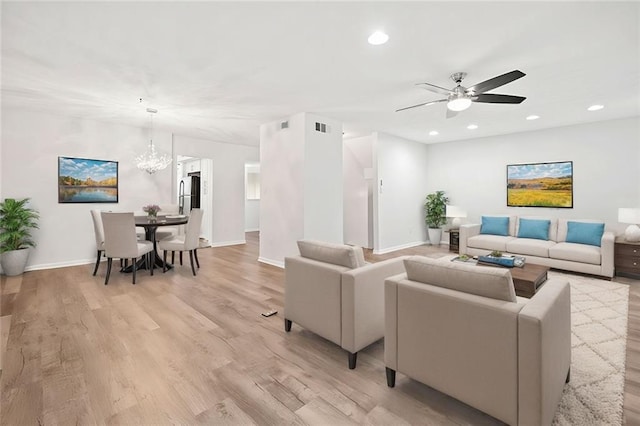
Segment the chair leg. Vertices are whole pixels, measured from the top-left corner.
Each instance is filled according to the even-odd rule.
[[[357,360],[357,352],[353,353],[349,352],[348,355],[348,361],[349,369],[355,369]]]
[[[132,282],[135,286],[136,282],[136,275],[137,267],[136,260],[134,257],[132,260],[132,273],[133,279],[132,277]]]
[[[167,251],[165,250],[163,250],[163,273],[167,272],[166,271],[167,255]]]
[[[93,276],[95,276],[97,272],[99,266],[102,253],[102,250],[97,250],[97,255],[95,267],[93,272]]]
[[[389,387],[393,388],[395,385],[396,371],[390,368],[386,367],[386,375],[387,383],[388,387]]]
[[[197,249],[194,249],[194,255],[197,267],[198,268],[200,268],[200,266],[197,254]]]
[[[284,321],[284,327],[286,332],[290,332],[292,324],[292,321],[285,318]]]
[[[107,263],[107,271],[105,279],[105,286],[106,284],[107,286],[110,275],[112,263],[112,258],[108,258]]]
[[[155,259],[155,252],[153,251],[146,254],[149,260],[150,268],[150,275],[152,276],[154,275]]]
[[[179,253],[179,258],[180,264],[182,267],[183,263],[183,253],[181,250]]]
[[[192,270],[194,276],[196,276],[196,272],[194,262],[194,257],[193,250],[189,250],[190,260],[190,262]]]
[[[172,251],[171,254],[171,263],[174,264],[175,264],[175,251]]]
[[[569,383],[570,379],[570,377],[571,369],[569,368],[566,378],[566,379],[565,383]]]

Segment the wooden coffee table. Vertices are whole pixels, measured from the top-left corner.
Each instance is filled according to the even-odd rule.
[[[535,294],[537,290],[547,279],[547,273],[550,268],[546,266],[538,265],[529,263],[525,263],[523,267],[517,267],[509,268],[513,279],[516,295],[521,297],[530,298]],[[502,266],[483,263],[478,263],[478,265],[485,266],[489,266],[502,267]]]

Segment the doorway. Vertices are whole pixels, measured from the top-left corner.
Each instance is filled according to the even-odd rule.
[[[174,199],[176,203],[182,209],[182,213],[187,214],[191,208],[199,208],[203,209],[203,218],[201,232],[202,246],[210,246],[213,239],[213,195],[211,190],[213,173],[213,160],[208,158],[200,158],[182,155],[178,154],[176,164],[176,177],[174,193]],[[189,191],[186,190],[187,187],[186,182],[189,182]]]

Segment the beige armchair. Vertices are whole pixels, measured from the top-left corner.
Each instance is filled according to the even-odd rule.
[[[570,287],[565,279],[549,279],[531,299],[516,298],[509,269],[484,267],[415,256],[405,261],[406,272],[385,281],[385,359],[388,387],[394,387],[396,372],[402,373],[511,425],[550,425],[566,383],[569,379],[571,348]]]
[[[404,270],[402,257],[368,265],[364,260],[362,248],[344,245],[330,244],[314,241],[304,240],[297,242],[301,255],[285,258],[285,300],[284,315],[285,331],[289,332],[293,322],[336,344],[349,351],[348,362],[350,370],[356,367],[357,351],[384,337],[384,279]]]

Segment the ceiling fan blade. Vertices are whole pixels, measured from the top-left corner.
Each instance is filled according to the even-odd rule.
[[[446,117],[447,119],[455,117],[460,112],[458,111],[454,111],[447,108],[446,115]]]
[[[410,106],[402,108],[396,110],[396,112],[398,112],[409,109],[419,107],[447,101],[447,99],[442,99],[440,100],[432,101],[415,105]]]
[[[518,104],[524,101],[526,97],[498,94],[480,94],[471,98],[473,102],[488,103]]]
[[[511,82],[520,78],[526,75],[522,72],[518,70],[515,70],[504,74],[487,80],[479,83],[466,89],[466,92],[470,94],[480,94],[496,88]]]
[[[452,91],[448,89],[428,83],[418,83],[415,85],[422,87],[422,88],[439,94],[445,95],[449,96],[452,92]]]

